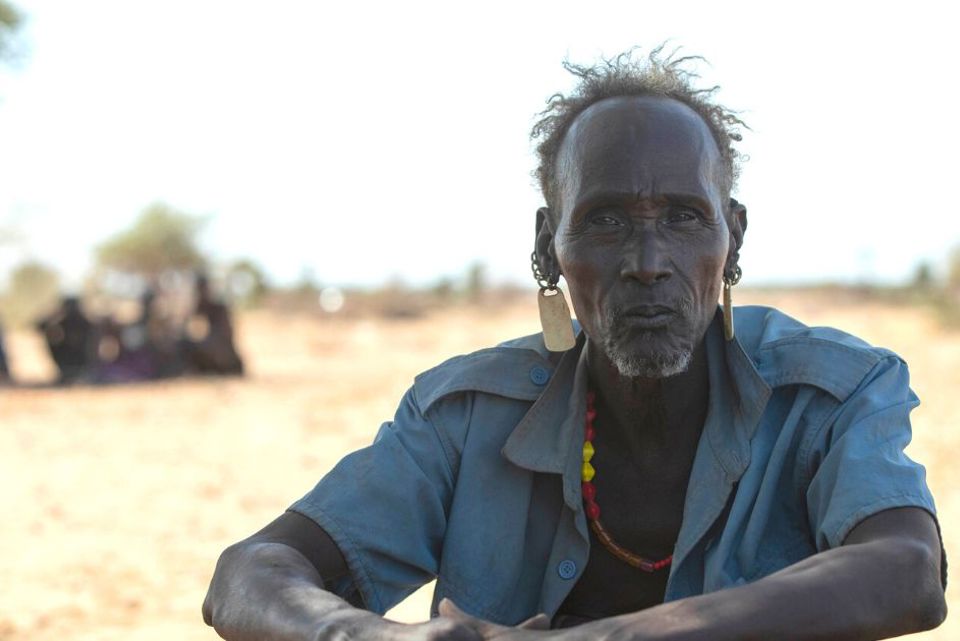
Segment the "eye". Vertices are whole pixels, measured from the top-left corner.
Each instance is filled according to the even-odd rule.
[[[684,206],[677,206],[670,209],[662,220],[667,224],[672,225],[681,225],[697,221],[700,217],[700,213],[696,210],[690,207]]]
[[[618,226],[623,225],[623,217],[619,212],[608,209],[592,211],[588,218],[589,225],[608,227]]]

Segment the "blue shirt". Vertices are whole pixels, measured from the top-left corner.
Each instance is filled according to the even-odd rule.
[[[447,596],[472,615],[511,626],[541,611],[552,617],[586,567],[590,543],[580,487],[587,375],[581,335],[576,348],[560,355],[546,351],[539,334],[452,359],[418,376],[401,402],[393,421],[383,424],[373,444],[346,457],[291,509],[313,519],[334,539],[350,567],[350,577],[328,588],[381,614],[436,576],[433,614],[440,599]],[[736,339],[725,341],[718,316],[706,334],[710,403],[688,485],[681,529],[676,543],[665,598],[669,601],[750,582],[839,544],[865,518],[888,508],[914,506],[936,513],[923,468],[903,453],[911,437],[909,411],[919,403],[909,386],[907,366],[899,357],[837,330],[808,327],[769,307],[735,308]]]

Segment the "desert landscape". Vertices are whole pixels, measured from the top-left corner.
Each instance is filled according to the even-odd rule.
[[[452,356],[538,330],[533,293],[526,302],[451,307],[414,318],[394,319],[372,315],[355,318],[256,310],[238,316],[238,339],[250,373],[245,379],[197,379],[101,388],[0,388],[0,509],[0,641],[170,641],[211,641],[219,637],[201,621],[200,606],[219,551],[267,523],[307,490],[345,453],[368,444],[417,373]],[[927,466],[929,482],[938,502],[947,551],[960,550],[960,467],[954,459],[960,444],[960,405],[954,397],[960,387],[960,330],[944,328],[928,309],[820,292],[737,291],[737,303],[774,305],[812,325],[834,325],[900,353],[911,366],[913,386],[924,403],[913,413],[914,439],[909,452]],[[36,334],[20,331],[6,336],[11,366],[18,379],[38,383],[52,379],[52,367]],[[429,585],[390,613],[398,621],[417,621],[427,617]],[[915,639],[944,640],[960,638],[960,617]]]

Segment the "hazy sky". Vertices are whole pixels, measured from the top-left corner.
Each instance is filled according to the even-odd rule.
[[[667,39],[709,59],[704,82],[723,85],[720,98],[752,125],[740,149],[749,154],[737,196],[749,206],[749,226],[741,260],[745,284],[825,279],[906,279],[920,260],[940,262],[960,240],[960,218],[956,195],[960,133],[956,71],[960,50],[950,3],[819,2],[787,3],[689,2],[385,2],[12,0],[29,17],[23,36],[30,55],[21,69],[0,71],[0,227],[17,227],[23,240],[0,246],[0,277],[25,257],[50,262],[75,283],[90,263],[92,248],[156,200],[211,218],[202,243],[219,261],[251,256],[279,282],[295,280],[307,268],[323,283],[368,284],[394,278],[420,283],[459,273],[472,261],[484,261],[495,278],[527,283],[536,209],[542,202],[529,174],[534,164],[527,133],[546,96],[571,86],[561,60],[583,61]]]

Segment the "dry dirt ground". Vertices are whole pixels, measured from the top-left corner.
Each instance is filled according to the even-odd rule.
[[[416,373],[448,357],[537,330],[533,305],[451,309],[413,320],[340,320],[257,312],[239,318],[239,339],[252,373],[244,380],[191,380],[110,388],[0,390],[0,640],[213,640],[217,636],[201,622],[199,607],[217,555],[226,545],[258,529],[303,493],[345,453],[368,443]],[[836,296],[741,291],[737,301],[773,304],[811,324],[835,325],[899,352],[911,364],[914,386],[924,403],[914,414],[913,456],[927,465],[930,483],[938,500],[947,550],[960,550],[960,466],[956,462],[960,417],[960,333],[944,331],[923,309],[838,300]],[[15,373],[24,379],[42,380],[51,373],[38,340],[26,333],[7,336]],[[396,619],[412,621],[426,617],[428,595],[422,590],[392,612]],[[927,635],[923,639],[960,639],[960,617]]]

